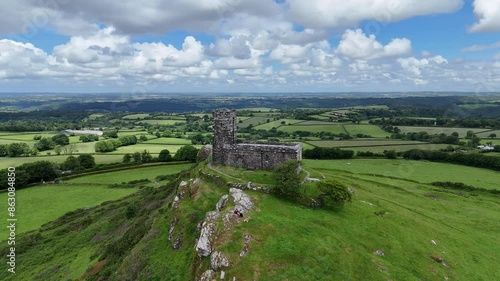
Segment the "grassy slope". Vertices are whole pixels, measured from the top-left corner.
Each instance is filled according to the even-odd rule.
[[[451,280],[499,280],[500,276],[496,269],[500,248],[497,237],[500,227],[496,221],[500,212],[498,197],[485,193],[467,197],[445,192],[420,183],[388,177],[376,177],[336,170],[337,161],[306,161],[314,176],[320,172],[328,178],[335,177],[357,190],[353,202],[342,209],[320,210],[308,209],[260,192],[249,192],[259,209],[245,215],[252,218],[249,222],[237,225],[230,236],[219,241],[217,248],[227,254],[232,266],[225,270],[227,279],[236,276],[238,280],[444,280],[446,275]],[[208,259],[199,260],[193,250],[194,240],[200,235],[195,225],[202,220],[206,211],[213,210],[218,199],[228,188],[205,182],[182,201],[175,213],[168,205],[168,189],[157,190],[153,195],[145,191],[119,202],[113,203],[67,216],[65,224],[52,223],[43,229],[40,241],[19,253],[19,278],[29,280],[41,275],[43,280],[60,280],[68,270],[72,279],[81,275],[87,267],[106,257],[108,261],[99,274],[113,273],[113,277],[106,280],[122,280],[126,277],[132,280],[194,280],[193,272],[200,272],[208,267]],[[173,215],[180,219],[174,235],[182,235],[183,243],[181,250],[173,250],[167,238]],[[244,258],[237,255],[242,250],[244,233],[252,235],[249,253]],[[138,208],[137,216],[132,219],[125,219],[126,207],[132,205]],[[446,266],[434,261],[431,254],[443,258]],[[385,251],[385,256],[377,256],[372,253],[379,249]],[[0,273],[0,279],[8,280],[5,271]],[[112,253],[123,253],[118,261]],[[380,211],[386,211],[382,217],[373,213]],[[312,170],[315,163],[318,171]],[[462,170],[450,170],[455,173]],[[139,241],[135,237],[141,234]]]

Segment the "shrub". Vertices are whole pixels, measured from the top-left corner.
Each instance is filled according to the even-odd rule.
[[[352,194],[345,185],[337,181],[330,180],[325,182],[318,182],[317,185],[318,190],[322,192],[319,197],[320,204],[323,206],[340,206],[347,202],[351,202],[352,198]]]
[[[272,176],[275,181],[275,187],[278,194],[286,196],[292,196],[298,194],[301,181],[300,172],[300,162],[295,160],[291,160],[280,164],[274,171]]]

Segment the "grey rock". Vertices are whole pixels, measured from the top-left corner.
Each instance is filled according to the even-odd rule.
[[[229,266],[229,262],[228,260],[223,253],[216,251],[214,251],[211,255],[210,259],[211,263],[211,268],[215,271],[223,267],[225,267]]]
[[[229,196],[227,195],[223,195],[219,200],[217,204],[216,205],[216,211],[220,212],[223,208],[227,206]]]
[[[216,278],[216,273],[212,270],[210,269],[206,271],[200,276],[199,281],[211,281]]]
[[[251,198],[240,189],[234,188],[230,188],[230,193],[234,200],[236,209],[238,209],[240,212],[245,213],[249,211],[253,208],[254,204],[252,203]]]
[[[385,256],[385,252],[382,250],[377,250],[373,252],[373,254],[381,256]]]
[[[212,251],[212,247],[211,245],[213,238],[214,237],[212,237],[215,232],[216,228],[216,226],[213,222],[205,221],[202,226],[201,233],[196,246],[196,250],[198,254],[199,257],[205,257],[210,255]]]
[[[220,278],[220,280],[224,280],[225,276],[225,272],[223,271],[221,271]]]

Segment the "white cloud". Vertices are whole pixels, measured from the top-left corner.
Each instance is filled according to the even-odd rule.
[[[357,25],[360,21],[373,20],[380,22],[394,22],[409,18],[416,16],[433,14],[454,12],[460,8],[463,4],[463,0],[400,0],[396,1],[374,0],[355,0],[351,1],[339,0],[311,0],[307,1],[299,0],[288,0],[290,17],[299,23],[309,27],[327,27],[350,26]]]
[[[484,45],[473,45],[462,49],[462,52],[475,52],[487,50],[492,49],[500,48],[500,41],[495,43]]]
[[[351,59],[374,59],[384,57],[394,57],[408,54],[412,51],[411,42],[405,38],[397,38],[393,40],[385,46],[376,40],[375,35],[366,36],[360,28],[356,30],[346,30],[342,37],[342,38],[336,51],[339,54]]]
[[[478,19],[478,20],[470,29],[471,32],[500,32],[500,1],[494,0],[474,0],[473,7],[474,5],[474,13]]]
[[[449,62],[441,56],[433,56],[435,57],[428,58],[418,59],[414,57],[405,58],[401,58],[397,60],[401,67],[407,71],[415,75],[416,76],[421,76],[422,72],[423,69],[438,65],[445,64]]]
[[[48,69],[52,63],[50,57],[44,52],[30,43],[22,43],[6,39],[2,39],[0,42],[0,79],[17,79],[29,77],[43,76],[48,73]]]

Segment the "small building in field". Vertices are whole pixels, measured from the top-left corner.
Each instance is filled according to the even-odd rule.
[[[59,132],[59,134],[66,134],[83,135],[91,135],[102,136],[103,134],[103,132],[102,131],[94,130],[75,130],[67,129],[69,130],[64,130]]]

